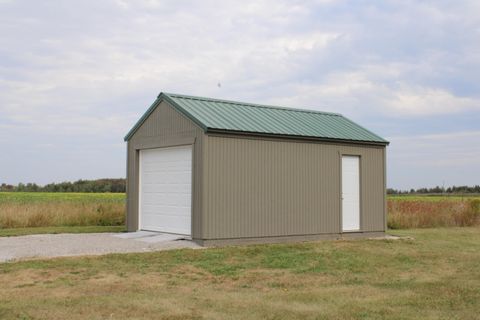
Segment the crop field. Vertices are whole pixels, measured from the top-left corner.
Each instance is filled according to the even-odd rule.
[[[124,203],[125,199],[125,194],[121,193],[72,193],[64,192],[66,193],[58,192],[0,192],[0,203],[35,203],[56,202],[89,203],[93,202],[100,203]]]
[[[389,196],[387,201],[388,225],[390,229],[424,228],[435,227],[473,226],[480,225],[480,196],[419,196],[403,195],[401,196]]]
[[[476,194],[471,195],[388,195],[387,199],[394,201],[411,201],[434,202],[439,202],[447,200],[452,201],[466,201],[471,200],[480,199],[480,195]]]
[[[124,224],[125,218],[125,195],[113,193],[57,193],[27,192],[0,192],[0,229],[11,228],[54,227],[102,226],[119,226]]]
[[[125,219],[125,194],[119,193],[54,193],[32,192],[0,192],[0,229],[26,228],[115,226],[123,226]],[[388,219],[388,228],[395,229],[464,226],[474,226],[480,224],[480,196],[433,196],[401,195],[399,196],[389,196],[387,201]]]

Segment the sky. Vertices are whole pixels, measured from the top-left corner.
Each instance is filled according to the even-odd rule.
[[[305,1],[284,0],[261,1],[191,1],[121,0],[43,1],[0,0],[0,183],[36,182],[40,184],[81,179],[125,177],[126,147],[123,137],[150,105],[161,91],[242,101],[337,112],[342,114],[390,141],[387,151],[387,186],[394,188],[407,189],[419,187],[480,184],[480,1],[360,1],[323,0]]]

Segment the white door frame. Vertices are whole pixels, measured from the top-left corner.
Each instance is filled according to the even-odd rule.
[[[340,153],[340,212],[341,210],[340,219],[340,233],[362,232],[362,190],[361,185],[362,187],[361,178],[362,180],[361,173],[361,156],[358,154],[350,154],[346,153],[344,154]],[[349,229],[345,230],[343,226],[343,219],[344,213],[343,206],[344,208],[343,201],[344,197],[343,192],[343,157],[354,157],[358,159],[358,229]]]

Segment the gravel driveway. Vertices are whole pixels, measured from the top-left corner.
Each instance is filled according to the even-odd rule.
[[[107,233],[73,234],[46,234],[10,237],[0,237],[0,263],[10,261],[43,258],[89,255],[99,255],[113,253],[142,252],[157,251],[181,248],[202,248],[190,240],[184,240],[181,236],[161,233],[140,231],[132,233]]]

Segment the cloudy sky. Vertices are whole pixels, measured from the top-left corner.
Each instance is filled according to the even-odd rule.
[[[71,1],[0,0],[0,183],[36,182],[42,184],[67,180],[125,176],[125,147],[123,136],[162,91],[339,112],[391,141],[388,151],[388,186],[398,188],[444,185],[480,184],[480,1],[343,1],[339,0],[295,1],[161,1],[93,0]]]

